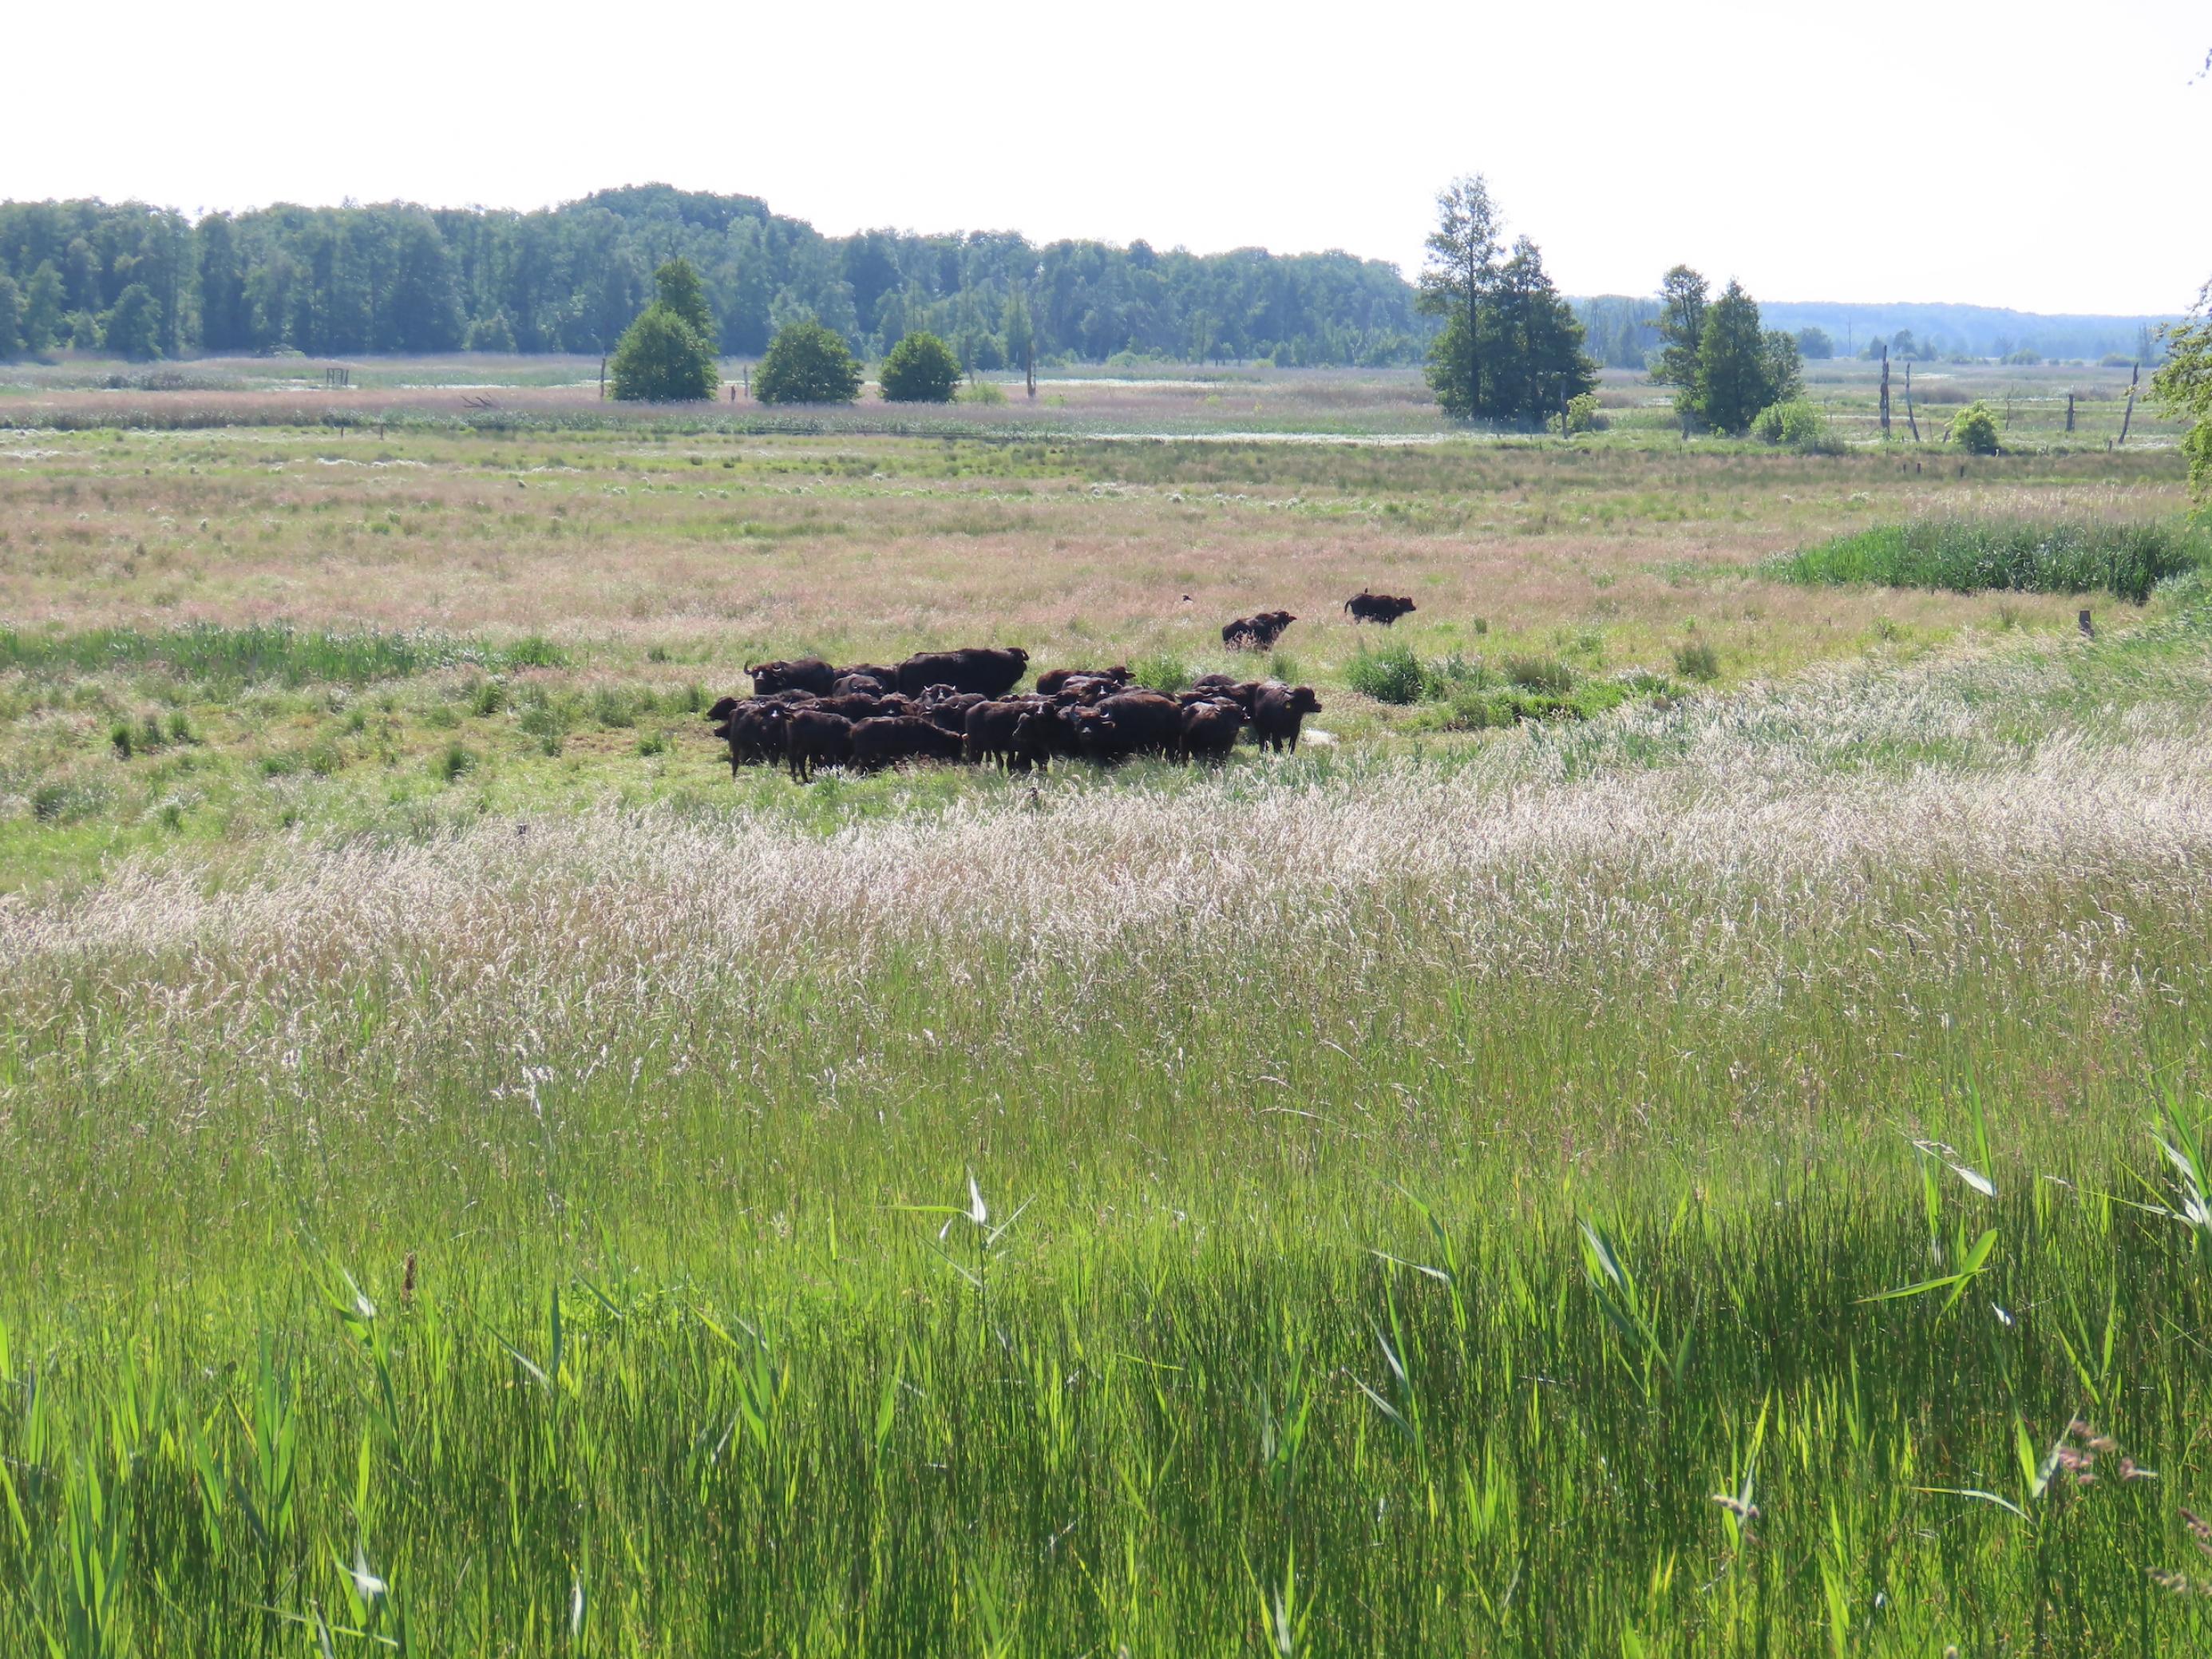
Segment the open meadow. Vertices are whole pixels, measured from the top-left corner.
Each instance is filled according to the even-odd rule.
[[[1874,437],[1870,365],[1811,365],[1838,453],[1677,437],[1655,386],[1608,377],[1607,431],[1571,440],[1444,432],[1409,374],[1223,371],[1066,380],[931,414],[611,411],[582,359],[380,365],[340,392],[240,360],[138,386],[67,363],[0,388],[0,1650],[56,1655],[402,1654],[2180,1655],[2212,1644],[2212,533],[2191,516],[2172,428],[2137,410],[2119,447],[2126,370],[1937,368],[1916,443]],[[878,661],[959,644],[1024,646],[1034,667],[1124,662],[1146,684],[1267,672],[1319,696],[1295,756],[822,775],[732,768],[701,716],[764,657]],[[2007,411],[2007,453],[1975,459],[1937,445],[1955,385]],[[1229,653],[1223,623],[1274,605],[1299,617],[1270,653]],[[1343,614],[1363,587],[1418,602],[1387,632]]]

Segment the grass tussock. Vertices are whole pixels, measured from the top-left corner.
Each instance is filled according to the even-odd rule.
[[[2129,522],[2097,520],[2008,519],[1948,515],[1883,526],[1832,539],[1774,561],[1771,571],[1785,580],[1808,585],[1867,585],[1938,589],[1966,594],[1990,590],[2072,594],[2101,592],[2141,605],[2160,582],[2204,567],[2212,557],[2212,538],[2203,528],[2178,521]]]

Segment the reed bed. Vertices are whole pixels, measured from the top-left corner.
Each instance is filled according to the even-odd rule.
[[[1772,571],[1785,580],[1810,585],[1867,584],[1940,589],[1965,593],[1994,591],[2077,594],[2101,592],[2140,605],[2160,582],[2202,570],[2212,557],[2212,535],[2186,522],[2131,522],[2100,519],[1945,515],[1875,528],[1830,540],[1775,561]]]

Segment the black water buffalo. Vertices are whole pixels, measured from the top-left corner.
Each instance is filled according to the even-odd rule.
[[[933,686],[945,685],[957,691],[993,698],[1003,697],[1027,672],[1028,653],[1021,648],[969,647],[952,651],[915,653],[898,665],[896,690],[915,696]]]
[[[1027,770],[1030,760],[1018,741],[1018,730],[1023,719],[1047,706],[1039,698],[981,702],[968,710],[964,729],[964,757],[971,763],[1004,764],[1009,770]]]
[[[714,735],[726,744],[733,777],[740,766],[761,763],[784,754],[783,722],[790,712],[787,705],[774,700],[721,698],[708,709],[708,717]]]
[[[1056,696],[1073,681],[1097,681],[1125,687],[1131,680],[1131,672],[1126,665],[1117,665],[1103,669],[1074,668],[1056,668],[1038,675],[1036,685],[1036,693],[1047,696]]]
[[[1259,687],[1253,701],[1251,718],[1262,749],[1295,753],[1304,716],[1322,711],[1310,686],[1287,687],[1271,681]]]
[[[1182,750],[1187,758],[1224,761],[1232,750],[1246,719],[1243,709],[1224,699],[1203,698],[1184,702],[1181,712]]]
[[[1182,708],[1173,698],[1152,691],[1133,691],[1110,696],[1089,708],[1076,708],[1071,711],[1084,752],[1100,761],[1113,762],[1139,753],[1170,754],[1180,751],[1182,742]]]
[[[1237,619],[1224,626],[1221,635],[1224,645],[1233,649],[1259,650],[1272,648],[1287,628],[1297,619],[1291,612],[1278,610]]]
[[[851,736],[852,761],[856,767],[874,769],[907,760],[960,760],[963,751],[963,738],[927,720],[912,714],[863,719],[854,725]]]
[[[810,657],[792,660],[776,660],[750,665],[744,671],[752,678],[757,696],[794,690],[821,696],[830,694],[838,672],[822,659]]]
[[[807,707],[793,711],[784,721],[787,767],[794,781],[809,781],[815,763],[842,765],[851,761],[854,723],[844,717]]]
[[[977,694],[951,692],[935,687],[931,693],[922,696],[916,706],[921,716],[940,726],[956,736],[964,736],[969,710],[989,700]]]
[[[1355,623],[1370,622],[1389,627],[1401,617],[1416,611],[1415,602],[1409,597],[1376,594],[1364,589],[1346,602],[1344,608]]]

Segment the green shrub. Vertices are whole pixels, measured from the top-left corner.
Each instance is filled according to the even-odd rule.
[[[2158,583],[2212,563],[2212,531],[2174,522],[2129,523],[2086,520],[2047,520],[1946,517],[1877,527],[1784,556],[1768,568],[1783,580],[1809,585],[1868,584],[1972,592],[1987,591],[2039,592],[2070,594],[2102,591],[2140,605]]]
[[[702,337],[671,307],[658,301],[646,308],[624,332],[610,364],[611,394],[618,400],[658,402],[702,401],[714,398],[720,388],[719,366],[713,343]]]
[[[1818,405],[1807,399],[1795,398],[1768,406],[1753,423],[1753,435],[1761,442],[1809,453],[1832,452],[1839,447],[1833,438],[1828,418]]]
[[[2001,452],[2000,435],[1996,417],[1985,402],[1978,399],[1961,411],[1953,422],[1950,433],[1950,442],[1969,453],[1979,455],[1994,455]]]
[[[1427,678],[1420,662],[1408,645],[1392,643],[1373,647],[1363,647],[1346,668],[1346,680],[1353,690],[1382,703],[1403,706],[1419,701],[1427,689]]]
[[[1565,428],[1568,434],[1572,435],[1606,430],[1609,422],[1595,392],[1582,392],[1570,398],[1566,406]]]
[[[1721,670],[1716,649],[1708,642],[1699,641],[1687,643],[1677,648],[1674,656],[1677,672],[1686,678],[1704,682],[1711,682],[1718,678]]]
[[[1135,685],[1172,695],[1188,688],[1194,678],[1189,665],[1177,654],[1170,651],[1163,651],[1139,658],[1130,665],[1132,680]]]
[[[434,763],[434,771],[445,782],[451,784],[475,769],[479,763],[479,756],[462,744],[456,741],[450,744]]]
[[[110,742],[118,759],[128,761],[132,757],[136,746],[136,734],[131,723],[126,720],[117,722],[111,729]]]
[[[959,362],[945,342],[933,333],[917,331],[906,334],[885,357],[878,377],[884,398],[890,402],[946,403],[951,401],[963,374]]]
[[[777,332],[752,380],[753,395],[764,404],[849,404],[858,397],[862,378],[860,368],[839,334],[811,320],[789,324]]]

